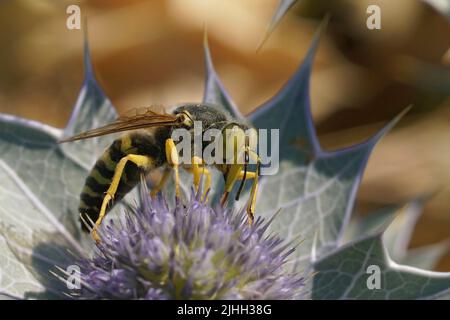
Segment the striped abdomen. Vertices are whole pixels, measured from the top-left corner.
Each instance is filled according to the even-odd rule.
[[[103,198],[111,183],[118,162],[127,155],[132,154],[144,155],[150,157],[153,164],[152,168],[159,167],[165,162],[164,139],[161,135],[161,129],[156,135],[143,131],[127,134],[116,140],[105,150],[102,156],[98,159],[86,180],[85,184],[80,196],[79,212],[88,223],[91,219],[94,223],[98,218]],[[108,206],[109,210],[140,182],[140,176],[142,172],[135,164],[129,161],[126,165],[123,173],[116,193],[114,197],[114,202]],[[86,231],[88,230],[82,221],[82,228]]]

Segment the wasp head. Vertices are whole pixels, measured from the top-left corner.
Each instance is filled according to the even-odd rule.
[[[236,196],[237,201],[245,184],[247,177],[248,168],[249,164],[256,164],[257,166],[256,174],[259,174],[259,168],[260,162],[259,157],[256,151],[258,138],[256,130],[247,126],[248,125],[237,123],[229,123],[222,129],[222,136],[224,155],[225,170],[224,171],[226,187],[230,188],[234,183],[236,181],[240,179],[241,183]]]

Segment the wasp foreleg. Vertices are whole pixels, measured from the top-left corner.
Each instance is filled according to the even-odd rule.
[[[231,165],[226,175],[225,184],[224,194],[221,201],[222,204],[225,204],[229,194],[242,171],[243,165],[239,164],[234,164],[236,165]]]
[[[256,201],[256,197],[258,181],[257,172],[247,171],[246,174],[243,170],[239,172],[234,181],[233,181],[228,184],[226,183],[224,194],[221,200],[223,206],[227,200],[235,181],[242,180],[245,175],[245,179],[254,179],[252,186],[249,202],[247,209],[248,221],[250,225],[253,221],[254,211]]]
[[[97,233],[97,229],[100,225],[106,214],[107,207],[110,201],[113,199],[119,185],[126,163],[130,161],[136,164],[140,168],[146,168],[152,164],[152,159],[146,156],[131,154],[122,158],[118,163],[115,169],[112,181],[103,199],[100,211],[99,216],[92,230],[92,236],[95,241],[98,242],[100,241],[99,237]]]
[[[238,179],[242,172],[243,165],[237,164],[235,165],[231,165],[229,169],[226,174],[224,191],[223,195],[221,199],[221,205],[224,206],[228,199],[228,197],[234,185],[234,184]]]
[[[254,179],[256,175],[256,173],[251,171],[247,171],[246,176],[245,178],[248,179]],[[243,179],[245,174],[244,171],[241,171],[238,176],[237,179],[237,180],[241,180]]]
[[[249,222],[250,226],[253,222],[256,203],[256,199],[257,195],[259,178],[260,170],[260,165],[261,161],[259,157],[256,153],[252,152],[249,152],[250,157],[257,162],[256,172],[252,172],[253,176],[253,182],[251,190],[250,197],[247,207],[248,224]],[[249,174],[247,171],[247,175]]]
[[[256,203],[256,199],[258,187],[258,175],[256,172],[255,175],[251,190],[249,202],[247,206],[247,211],[248,221],[250,225],[253,223]]]
[[[254,179],[252,186],[246,212],[248,217],[248,223],[251,225],[253,222],[256,203],[256,199],[258,187],[260,167],[260,159],[258,155],[253,151],[249,150],[249,156],[257,162],[257,167],[256,172],[252,172],[241,170],[243,165],[238,164],[232,165],[226,175],[225,188],[224,193],[221,199],[221,203],[223,206],[226,202],[235,182],[238,180],[247,179]]]

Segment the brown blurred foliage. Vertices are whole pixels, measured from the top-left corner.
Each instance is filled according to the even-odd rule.
[[[419,0],[302,0],[288,13],[260,51],[256,50],[278,1],[274,0],[148,0],[112,0],[66,1],[0,0],[0,111],[38,120],[62,128],[68,119],[83,79],[82,53],[83,31],[66,29],[66,7],[71,4],[78,4],[88,21],[90,47],[96,74],[107,95],[120,111],[133,107],[159,103],[170,105],[188,101],[199,101],[202,96],[204,71],[202,45],[203,30],[206,23],[215,66],[225,85],[243,112],[247,113],[273,95],[292,74],[304,56],[316,28],[326,13],[331,13],[331,21],[321,41],[314,65],[311,87],[313,114],[322,145],[329,150],[363,141],[409,104],[415,106],[400,124],[379,143],[369,162],[358,197],[357,213],[365,214],[381,206],[394,203],[404,203],[418,197],[427,197],[425,211],[414,236],[412,245],[417,246],[442,240],[450,236],[450,22]],[[369,4],[378,4],[382,11],[382,30],[366,29],[366,9]],[[450,271],[450,254],[441,263],[437,269]]]

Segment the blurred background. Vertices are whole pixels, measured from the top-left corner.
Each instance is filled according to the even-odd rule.
[[[417,197],[426,197],[424,211],[413,236],[412,247],[438,242],[450,237],[450,21],[421,0],[303,0],[298,2],[280,23],[260,51],[256,49],[277,6],[279,0],[91,0],[87,1],[41,0],[0,0],[0,111],[40,121],[59,128],[65,126],[82,83],[83,71],[82,59],[83,31],[66,29],[66,6],[77,3],[88,20],[88,31],[93,63],[99,82],[119,112],[130,108],[158,103],[167,105],[202,100],[204,72],[202,43],[203,27],[207,23],[210,46],[217,72],[243,113],[247,113],[275,94],[294,71],[305,55],[315,30],[326,13],[331,13],[331,21],[321,41],[314,65],[311,88],[312,112],[322,145],[328,150],[364,141],[409,104],[414,106],[411,112],[379,143],[370,159],[358,196],[357,214],[364,215],[386,205],[405,203]],[[381,7],[382,29],[370,31],[366,28],[367,8],[372,3]],[[440,262],[436,270],[450,271],[450,251]]]

